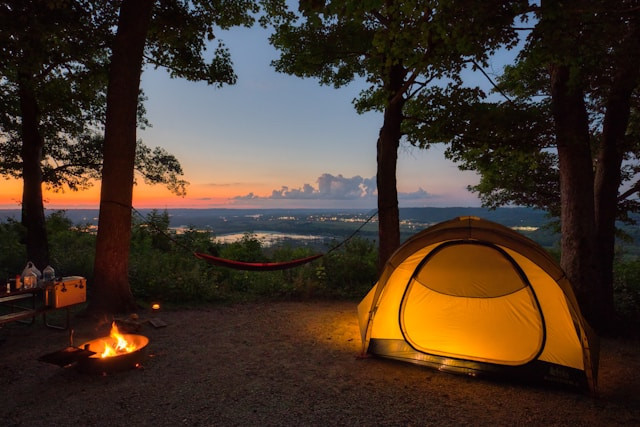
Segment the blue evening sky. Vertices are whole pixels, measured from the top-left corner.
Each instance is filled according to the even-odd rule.
[[[347,208],[375,208],[376,141],[383,115],[377,113],[357,114],[351,102],[365,85],[361,81],[339,89],[319,85],[315,79],[303,79],[275,72],[270,63],[278,54],[268,43],[268,31],[255,26],[251,29],[240,28],[221,33],[220,37],[230,49],[238,80],[237,84],[219,89],[205,84],[170,78],[164,69],[146,70],[142,77],[142,86],[148,99],[146,103],[147,114],[152,126],[138,134],[148,146],[161,146],[179,159],[190,184],[186,198],[171,197],[168,192],[166,206],[202,207],[244,207],[267,208],[290,207]],[[479,198],[466,190],[467,185],[476,183],[478,179],[474,173],[461,171],[443,156],[444,147],[436,146],[428,150],[421,150],[404,143],[400,149],[397,175],[400,206],[479,206]],[[515,55],[509,51],[492,62],[495,73]],[[485,77],[469,75],[469,83],[475,80],[487,88]]]

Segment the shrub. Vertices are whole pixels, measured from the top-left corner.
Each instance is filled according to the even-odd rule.
[[[252,271],[234,270],[227,268],[220,268],[220,278],[234,298],[243,300],[260,298],[279,299],[306,298],[316,295],[317,283],[312,283],[310,279],[314,277],[312,265],[308,264],[296,268],[273,271]],[[219,249],[219,256],[226,259],[245,262],[284,262],[312,255],[310,249],[302,247],[294,248],[286,246],[264,249],[261,243],[253,233],[247,233],[239,241],[229,244],[222,245]]]
[[[154,210],[145,220],[135,223],[132,232],[129,274],[132,292],[137,297],[148,301],[157,300],[181,303],[208,302],[219,301],[226,298],[225,292],[218,286],[218,273],[205,263],[193,256],[193,252],[210,249],[210,232],[190,229],[182,235],[172,234],[169,230],[168,213],[159,214]]]
[[[133,295],[141,301],[159,301],[179,304],[188,303],[274,299],[343,298],[361,298],[375,282],[377,273],[377,251],[373,241],[356,237],[318,260],[298,267],[276,271],[243,271],[214,266],[193,256],[193,252],[210,253],[224,258],[247,262],[282,262],[307,257],[314,253],[313,249],[287,245],[265,248],[253,233],[246,233],[239,241],[229,244],[218,244],[213,241],[211,231],[190,228],[179,234],[169,229],[169,217],[167,212],[152,211],[148,216],[135,220],[132,229],[129,278]],[[82,275],[92,282],[95,248],[95,235],[88,225],[74,225],[67,217],[65,211],[57,211],[48,216],[47,225],[52,265],[58,275]],[[0,264],[2,274],[8,277],[21,272],[26,262],[23,240],[24,229],[17,221],[9,220],[0,224]]]
[[[324,277],[325,286],[328,296],[347,298],[362,298],[374,284],[377,278],[377,250],[374,242],[370,240],[356,237],[348,241],[340,250],[331,252],[323,258],[323,269],[317,273]]]
[[[179,235],[170,230],[168,212],[152,211],[148,216],[135,221],[132,230],[129,276],[132,292],[139,300],[184,303],[255,300],[260,299],[304,299],[321,297],[338,298],[358,298],[363,296],[375,281],[377,253],[374,242],[356,237],[317,261],[290,269],[264,272],[235,270],[214,266],[193,256],[193,252],[203,252],[243,262],[282,262],[307,257],[314,253],[312,249],[287,245],[265,249],[254,233],[247,233],[237,242],[222,245],[214,243],[211,232],[189,228]],[[92,281],[95,249],[95,234],[88,225],[74,225],[67,217],[65,211],[57,211],[47,217],[47,227],[52,265],[58,275],[81,275]],[[10,220],[0,225],[0,272],[8,278],[21,272],[26,262],[23,240],[24,229],[17,221]]]
[[[617,313],[625,323],[640,325],[640,257],[617,261],[614,267],[614,297]]]
[[[0,223],[0,274],[2,279],[7,279],[12,278],[21,273],[26,264],[26,250],[23,241],[25,230],[23,226],[18,222],[9,218],[6,222]]]
[[[56,272],[56,276],[67,276],[76,275],[85,277],[90,282],[93,277],[93,269],[95,250],[95,234],[90,231],[89,225],[80,225],[74,226],[70,219],[66,218],[66,211],[58,211],[49,215],[46,222],[48,241],[49,241],[50,263]]]
[[[92,275],[95,249],[95,236],[88,232],[88,226],[73,226],[72,222],[67,218],[65,211],[57,211],[50,214],[46,219],[47,236],[49,243],[50,263],[58,276],[65,275],[80,275],[90,279]],[[9,278],[21,273],[27,262],[26,248],[24,244],[24,227],[17,221],[10,219],[4,223],[0,223],[0,272],[3,278]]]

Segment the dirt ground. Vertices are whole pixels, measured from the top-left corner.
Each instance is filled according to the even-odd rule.
[[[5,426],[95,425],[135,426],[282,425],[563,425],[583,426],[640,425],[640,344],[636,341],[602,340],[599,397],[593,398],[579,392],[532,385],[507,383],[444,373],[413,365],[375,358],[359,359],[360,343],[355,302],[289,302],[215,306],[211,308],[161,312],[156,316],[167,323],[167,327],[156,328],[145,322],[138,332],[150,338],[142,368],[106,375],[85,374],[74,367],[63,368],[37,360],[40,356],[67,347],[70,333],[46,328],[40,319],[32,326],[13,323],[0,328],[0,423]],[[109,324],[74,317],[74,341],[76,345],[108,334]],[[140,320],[148,320],[148,313],[139,313]]]

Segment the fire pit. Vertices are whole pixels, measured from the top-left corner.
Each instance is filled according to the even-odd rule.
[[[142,335],[128,334],[121,334],[115,322],[113,322],[109,337],[104,337],[89,341],[79,347],[85,351],[92,352],[90,356],[83,358],[78,361],[78,369],[83,372],[94,373],[111,373],[134,368],[139,366],[146,355],[146,347],[149,341],[148,338]]]
[[[77,366],[80,371],[90,373],[113,373],[139,367],[146,356],[146,348],[149,340],[146,336],[133,334],[121,334],[115,322],[113,322],[109,336],[91,340],[78,347],[73,346],[73,330],[70,336],[70,347],[39,357],[39,361],[55,364],[61,367]]]

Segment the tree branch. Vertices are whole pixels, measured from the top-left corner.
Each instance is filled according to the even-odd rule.
[[[501,94],[513,107],[517,109],[518,107],[513,100],[508,97],[497,85],[491,78],[484,70],[476,61],[472,59],[470,61],[486,78],[497,92]]]
[[[624,201],[636,193],[640,193],[640,180],[639,180],[626,191],[618,196],[618,202]]]
[[[388,23],[389,25],[390,20],[379,12],[379,11],[376,10],[371,12],[374,17],[384,26],[388,28]]]
[[[157,68],[162,67],[168,70],[172,70],[172,67],[166,64],[161,63],[156,59],[151,57],[145,53],[143,53],[143,57],[146,61],[148,63],[153,65]]]
[[[71,163],[60,165],[50,169],[43,171],[43,181],[48,182],[59,173],[67,174],[71,169],[76,168],[82,168],[94,170],[98,170],[102,165],[102,163],[92,163]],[[77,176],[80,176],[86,172],[83,172]]]
[[[415,84],[419,87],[412,92],[408,94],[407,99],[411,99],[413,97],[423,89],[432,81],[436,78],[432,77],[427,79],[427,80],[423,82],[419,82],[414,80],[413,84]]]

